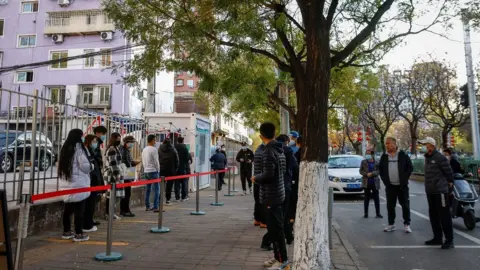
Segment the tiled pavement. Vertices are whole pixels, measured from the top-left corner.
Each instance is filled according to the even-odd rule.
[[[125,218],[114,222],[114,242],[113,251],[122,253],[124,257],[119,261],[106,263],[95,261],[94,257],[97,253],[105,252],[106,230],[106,221],[99,226],[99,231],[90,234],[91,240],[80,244],[59,240],[60,231],[27,238],[24,260],[24,269],[136,269],[210,269],[247,270],[263,269],[262,263],[271,256],[271,252],[262,251],[259,246],[262,237],[266,230],[253,226],[253,198],[250,194],[246,197],[237,195],[233,197],[224,197],[222,193],[219,200],[226,204],[220,208],[208,205],[213,201],[213,190],[207,190],[200,193],[201,198],[200,209],[207,212],[205,216],[193,216],[189,213],[195,209],[194,193],[190,201],[166,207],[164,215],[164,226],[171,228],[171,232],[164,234],[154,234],[149,232],[149,228],[156,227],[158,215],[138,207],[133,209],[137,215],[133,218]],[[348,242],[338,225],[334,224],[332,259],[332,269],[367,269],[362,267],[353,248]],[[293,254],[293,246],[289,246],[289,254]]]

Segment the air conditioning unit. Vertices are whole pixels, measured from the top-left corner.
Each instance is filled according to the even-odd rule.
[[[64,39],[64,36],[61,34],[54,34],[52,37],[52,41],[55,43],[63,43]]]
[[[62,6],[66,6],[70,5],[71,1],[72,0],[58,0],[58,5]]]
[[[64,114],[65,110],[65,106],[60,104],[55,104],[54,107],[54,113],[57,114]]]
[[[101,40],[108,41],[113,39],[113,32],[101,32],[100,36],[101,38]]]

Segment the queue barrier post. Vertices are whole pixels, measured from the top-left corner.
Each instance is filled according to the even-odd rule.
[[[165,182],[166,180],[164,176],[161,177],[160,187],[160,191],[159,208],[158,222],[158,226],[150,229],[150,232],[155,233],[166,233],[170,232],[170,228],[166,227],[163,227],[163,215],[164,201],[164,197],[166,197],[162,194],[166,194],[165,187]]]
[[[23,270],[23,265],[24,249],[25,247],[24,242],[27,237],[28,233],[29,213],[31,204],[30,203],[30,194],[24,194],[20,197],[21,203],[19,213],[18,227],[17,244],[15,260],[14,267],[15,270]]]
[[[231,192],[235,193],[240,191],[236,190],[235,185],[235,180],[236,176],[235,171],[235,167],[232,167],[233,173],[233,179],[232,190]]]
[[[230,197],[235,195],[231,193],[231,168],[228,168],[228,193],[226,194],[223,195],[225,196],[227,196]]]
[[[218,172],[219,171],[215,170],[215,202],[211,203],[212,206],[222,206],[225,204],[223,203],[218,201],[218,193],[219,183]]]
[[[200,174],[198,173],[197,172],[195,176],[196,184],[196,211],[189,213],[192,215],[203,215],[207,214],[203,211],[201,211],[199,210],[199,206],[200,188]]]
[[[112,252],[113,224],[113,218],[115,210],[116,198],[116,184],[115,182],[111,184],[110,196],[109,201],[109,211],[108,220],[107,235],[107,239],[106,252],[104,253],[100,253],[95,256],[95,259],[99,261],[116,261],[122,259],[122,254],[117,252]]]

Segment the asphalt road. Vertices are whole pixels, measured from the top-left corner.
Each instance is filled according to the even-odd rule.
[[[475,230],[469,232],[465,227],[461,218],[454,220],[454,234],[456,248],[451,250],[442,250],[438,247],[426,247],[422,244],[433,237],[428,217],[428,208],[423,183],[421,182],[410,181],[411,228],[413,232],[409,234],[404,233],[401,208],[397,207],[396,231],[389,233],[383,232],[384,227],[388,224],[384,190],[381,190],[381,212],[384,218],[378,219],[371,217],[366,220],[363,216],[363,196],[336,196],[334,206],[334,217],[356,250],[361,260],[370,270],[384,270],[391,269],[398,270],[463,269],[478,269],[480,264],[480,222]],[[375,213],[373,201],[371,201],[369,211],[372,217]],[[480,214],[480,204],[476,204],[476,211],[478,217]]]

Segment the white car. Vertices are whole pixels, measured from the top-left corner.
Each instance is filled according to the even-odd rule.
[[[361,162],[364,158],[358,155],[334,155],[329,157],[328,162],[329,187],[333,187],[334,194],[362,194],[364,193],[361,186],[362,184],[362,177],[359,172]]]

